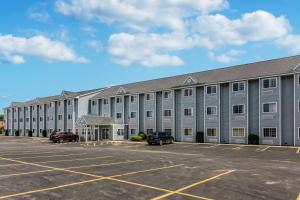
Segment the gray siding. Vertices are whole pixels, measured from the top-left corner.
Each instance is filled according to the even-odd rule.
[[[295,80],[294,78],[295,84],[294,83],[295,91],[295,105],[294,109],[295,115],[295,138],[294,136],[295,144],[296,146],[300,146],[300,135],[299,131],[300,125],[300,110],[299,106],[300,96],[300,86],[299,84],[300,74],[296,74],[298,75],[295,75]]]
[[[249,110],[249,134],[252,134],[259,135],[260,131],[259,130],[259,80],[250,80],[248,83],[248,88],[249,92],[248,96]]]
[[[220,118],[220,126],[221,124],[220,131],[220,142],[223,143],[230,143],[230,121],[230,114],[231,108],[230,110],[231,105],[229,103],[229,94],[230,88],[228,83],[224,84],[223,83],[220,87],[220,111],[221,109]]]
[[[125,115],[124,114],[124,96],[116,96],[114,100],[115,104],[115,112],[114,116],[116,117],[114,117],[116,125],[117,124],[124,124]],[[117,113],[121,113],[122,115],[123,116],[119,119],[117,119]],[[116,99],[119,98],[121,99],[121,102],[119,103],[118,104]]]
[[[196,98],[197,102],[196,110],[197,128],[197,132],[204,132],[204,87],[198,87],[196,91],[197,91],[196,95],[198,96]]]
[[[151,95],[151,96],[150,100],[147,100],[146,95],[146,93],[144,99],[144,103],[145,121],[145,132],[147,132],[147,129],[153,129],[154,133],[156,130],[156,93],[147,93]],[[147,111],[152,111],[153,113],[152,117],[147,117]]]
[[[115,98],[113,97],[114,98],[110,98],[110,116],[114,122],[116,116],[115,115]]]
[[[110,103],[110,98],[107,99],[108,104],[104,104],[104,100],[102,98],[102,115],[105,117],[111,117],[110,111],[110,107],[111,101]]]
[[[175,140],[177,141],[181,141],[181,134],[182,132],[181,128],[182,116],[182,103],[181,90],[175,90]]]
[[[138,103],[139,101],[138,107],[139,111],[138,116],[139,114],[139,123],[138,121],[139,127],[139,132],[145,132],[145,115],[144,102],[145,102],[144,98],[144,94],[140,94],[138,98]]]
[[[172,91],[168,91],[171,92],[169,98],[164,98],[164,94],[163,93],[166,91],[163,91],[162,95],[162,130],[169,129],[173,130],[172,131],[172,133],[173,137],[175,133],[174,128],[174,121],[175,117],[174,108],[174,92]],[[164,114],[164,110],[171,110],[171,116],[169,117],[165,117]]]
[[[181,95],[182,100],[181,102],[182,104],[181,108],[182,107],[181,111],[183,114],[182,113],[182,118],[181,141],[184,141],[191,142],[195,141],[196,129],[196,88],[194,87],[190,87],[186,89],[192,89],[192,96],[184,96],[184,91],[185,89],[182,89],[182,97]],[[191,108],[192,110],[192,116],[185,116],[184,113],[184,109],[188,109],[186,108]],[[188,136],[184,134],[184,130],[187,129],[191,129],[193,130],[193,134]]]
[[[156,95],[156,131],[163,131],[162,121],[163,115],[162,100],[162,92],[157,92]]]
[[[57,102],[57,112],[56,116],[57,120],[57,130],[64,131],[64,108],[65,110],[64,105],[64,100],[59,100],[61,101]],[[62,116],[61,120],[59,119],[59,115],[63,115]]]
[[[137,134],[140,130],[139,129],[139,114],[140,116],[139,109],[139,95],[131,95],[134,96],[134,100],[132,103],[131,98],[131,96],[129,96],[128,103],[128,116],[130,116],[130,119],[128,124],[129,130],[129,135],[131,135],[131,129],[135,129]],[[131,118],[131,112],[135,112],[136,113],[136,117],[135,118]],[[142,120],[140,119],[140,121],[144,121]],[[142,114],[141,117],[143,116]]]

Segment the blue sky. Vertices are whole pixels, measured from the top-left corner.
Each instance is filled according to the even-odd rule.
[[[77,91],[180,74],[234,65],[268,59],[293,55],[300,53],[300,16],[299,12],[300,2],[296,0],[278,0],[274,1],[260,0],[245,1],[233,0],[171,0],[167,1],[103,0],[94,1],[86,0],[68,0],[46,1],[29,0],[23,1],[11,0],[1,2],[0,13],[0,72],[2,83],[0,87],[0,112],[13,101],[24,101],[37,97],[59,94],[63,90]]]

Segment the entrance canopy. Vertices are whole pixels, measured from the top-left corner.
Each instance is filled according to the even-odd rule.
[[[89,126],[110,126],[112,123],[112,119],[109,117],[102,117],[94,115],[85,115],[81,117],[76,121],[76,128],[85,128]]]

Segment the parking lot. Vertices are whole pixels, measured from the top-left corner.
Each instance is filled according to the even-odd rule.
[[[300,199],[300,148],[287,148],[264,146],[201,144],[191,144],[179,143],[171,145],[155,146],[149,146],[144,143],[91,143],[87,145],[83,143],[72,143],[52,144],[47,139],[39,138],[8,137],[0,136],[0,199],[132,199],[252,199],[272,199],[293,200]]]

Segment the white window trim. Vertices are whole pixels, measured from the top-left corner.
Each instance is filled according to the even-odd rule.
[[[123,117],[123,113],[119,112],[117,113],[116,114],[116,119],[122,119]],[[117,117],[119,113],[120,115],[121,113],[121,117],[119,118]]]
[[[184,89],[183,93],[183,97],[186,98],[190,98],[194,96],[194,92],[193,88],[184,88],[183,91]],[[185,96],[185,90],[191,90],[192,91],[192,95]],[[188,93],[189,95],[189,92]]]
[[[170,97],[172,93],[170,90],[167,90],[163,91],[163,99],[169,99],[170,99]],[[167,92],[168,93],[168,97],[166,98],[165,97],[165,93]]]
[[[245,88],[246,86],[245,81],[241,81],[239,82],[233,82],[232,84],[232,92],[235,93],[241,92],[245,92]],[[234,88],[233,85],[236,83],[238,84],[243,83],[244,85],[244,89],[242,90],[234,91],[233,88]]]
[[[265,138],[271,138],[269,139],[273,138],[277,138],[278,136],[278,128],[276,127],[262,127],[262,137]],[[264,134],[264,129],[272,129],[275,128],[276,130],[276,137],[265,137]]]
[[[164,111],[163,109],[163,114],[164,118],[171,118],[172,116],[172,109],[165,109]],[[165,113],[165,111],[170,111],[171,113],[171,115],[170,116],[166,116]]]
[[[193,108],[187,107],[189,108],[183,108],[183,116],[186,117],[193,117],[194,115]],[[184,111],[186,110],[184,109],[191,109],[191,115],[185,115]]]
[[[209,138],[214,137],[218,137],[218,128],[214,127],[210,127],[212,128],[206,128],[206,134],[205,132],[206,136],[207,137],[211,137]],[[208,129],[216,129],[216,135],[214,136],[208,136],[207,132],[208,134]]]
[[[232,127],[232,137],[235,138],[239,138],[247,136],[246,135],[246,129],[243,127]],[[244,131],[244,136],[234,136],[233,134],[233,130],[236,129],[243,129]]]
[[[145,99],[147,101],[152,101],[154,99],[154,95],[151,93],[147,93]],[[150,95],[150,99],[147,99],[147,95]]]
[[[209,85],[205,87],[205,91],[206,95],[212,96],[210,95],[216,95],[218,93],[218,89],[217,85]],[[207,92],[207,88],[210,87],[211,87],[214,86],[216,87],[216,93],[212,93],[208,94]]]
[[[278,111],[278,106],[277,102],[266,102],[262,104],[262,113],[266,114],[271,113],[272,114],[273,113],[277,113]],[[276,112],[264,112],[264,105],[267,104],[272,104],[275,103],[276,105]]]
[[[218,114],[218,107],[216,106],[206,106],[206,110],[205,111],[207,116],[217,116]],[[216,114],[208,114],[207,112],[207,108],[210,108],[208,107],[212,107],[216,108]]]
[[[232,104],[232,114],[235,115],[241,115],[245,114],[245,104],[234,104],[233,106]],[[244,106],[243,113],[235,113],[233,112],[234,110],[233,111],[234,106],[240,106],[243,105]]]
[[[132,103],[132,104],[137,102],[137,96],[135,95],[131,95],[130,98],[130,103]],[[131,100],[132,96],[134,100],[132,102]]]
[[[145,112],[146,118],[151,119],[152,119],[154,115],[153,114],[153,110],[148,110]],[[148,117],[147,114],[147,112],[152,112],[152,117]]]
[[[135,111],[131,111],[130,114],[130,119],[136,119],[137,117],[137,112]],[[132,113],[135,113],[135,117],[132,117]]]
[[[273,78],[268,78],[262,79],[262,89],[268,90],[269,89],[276,89],[278,86],[278,78],[276,77],[271,77]],[[272,87],[264,88],[264,84],[263,84],[265,80],[272,80],[270,79],[275,79],[276,81],[276,87]]]
[[[184,129],[183,127],[183,136],[188,137],[194,136],[194,129],[189,127],[185,127]],[[190,135],[185,135],[185,129],[191,129],[192,130],[192,134]]]

